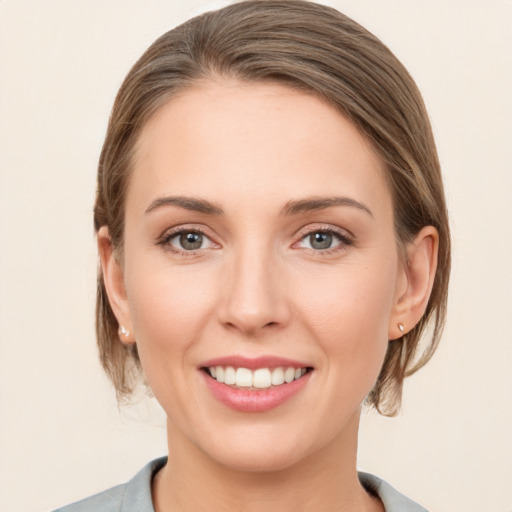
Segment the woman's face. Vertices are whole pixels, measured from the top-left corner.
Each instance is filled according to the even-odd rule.
[[[220,82],[206,84],[178,95],[161,108],[143,130],[138,146],[126,202],[124,262],[119,272],[125,288],[119,296],[118,319],[132,329],[148,383],[169,417],[169,439],[226,466],[256,470],[288,467],[323,450],[355,450],[360,405],[377,378],[391,333],[396,331],[395,306],[406,284],[395,240],[392,202],[381,163],[370,146],[347,119],[317,98],[280,85]]]

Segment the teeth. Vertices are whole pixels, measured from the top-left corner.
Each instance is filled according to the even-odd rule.
[[[246,368],[240,368],[216,366],[208,368],[211,377],[221,383],[244,388],[269,389],[272,385],[277,386],[286,383],[290,383],[302,377],[307,372],[306,368],[302,368],[286,367],[288,368],[279,367],[272,370],[268,368],[260,368],[253,371]]]
[[[252,373],[249,369],[243,368],[238,368],[236,371],[236,386],[241,387],[251,387],[253,382],[253,377]]]
[[[253,387],[261,389],[269,388],[271,385],[271,374],[270,370],[266,368],[261,368],[263,369],[258,369],[254,371],[253,376]]]
[[[277,368],[272,371],[271,380],[272,385],[280,385],[284,383],[285,381],[284,376],[284,372],[283,368]]]
[[[228,367],[225,369],[224,376],[224,383],[229,385],[233,385],[236,384],[236,376],[235,369],[232,367]]]
[[[295,369],[290,367],[285,370],[284,375],[285,382],[288,383],[292,382],[295,378]]]

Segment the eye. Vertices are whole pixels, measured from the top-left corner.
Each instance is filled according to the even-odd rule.
[[[351,239],[346,235],[336,232],[333,230],[323,230],[316,230],[309,233],[302,237],[298,245],[300,248],[311,249],[317,251],[327,251],[330,249],[334,249],[340,246],[352,245]]]
[[[176,251],[181,252],[191,252],[212,247],[214,244],[206,235],[198,231],[190,230],[182,230],[184,231],[175,232],[167,236],[164,241],[169,246]]]

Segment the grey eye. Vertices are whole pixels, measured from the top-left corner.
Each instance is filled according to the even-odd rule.
[[[188,229],[184,228],[168,235],[163,238],[161,244],[166,246],[171,249],[174,253],[183,254],[188,253],[186,252],[194,253],[194,251],[202,251],[206,249],[216,248],[215,243],[206,235],[202,232],[198,230]]]
[[[203,244],[203,236],[201,233],[193,232],[186,232],[179,235],[179,244],[183,250],[189,251],[196,250],[201,248]]]
[[[333,240],[333,234],[326,232],[316,232],[309,235],[309,244],[311,248],[318,250],[323,250],[328,249],[332,246]]]
[[[335,248],[342,245],[346,246],[351,245],[350,239],[340,234],[335,233],[328,230],[316,230],[318,231],[313,231],[306,235],[300,240],[299,247],[319,251],[324,251]]]

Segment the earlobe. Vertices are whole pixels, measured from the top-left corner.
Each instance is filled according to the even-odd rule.
[[[118,331],[119,338],[122,343],[125,344],[131,344],[135,343],[135,340],[131,332],[122,325],[120,325]]]
[[[103,226],[98,230],[97,237],[97,242],[102,270],[102,274],[105,287],[109,300],[110,305],[119,323],[119,337],[121,342],[125,344],[130,344],[135,342],[130,314],[129,305],[124,282],[124,271],[121,264],[116,257],[112,244],[107,226]]]
[[[406,247],[407,261],[403,269],[406,281],[405,291],[398,296],[390,319],[388,339],[398,339],[413,328],[419,321],[426,310],[432,289],[436,272],[439,237],[437,230],[432,226],[425,226]]]

